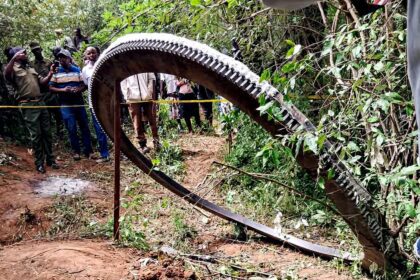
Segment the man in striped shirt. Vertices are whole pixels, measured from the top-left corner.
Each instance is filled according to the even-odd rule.
[[[50,92],[58,94],[61,107],[61,111],[62,117],[69,135],[70,141],[74,154],[73,156],[74,160],[80,160],[81,149],[77,132],[77,124],[81,131],[83,147],[83,152],[86,157],[90,158],[93,152],[91,143],[90,132],[88,124],[88,120],[86,111],[84,107],[83,92],[86,88],[82,78],[80,68],[71,63],[72,59],[69,50],[62,49],[57,55],[60,63],[57,73],[54,74],[49,84]]]

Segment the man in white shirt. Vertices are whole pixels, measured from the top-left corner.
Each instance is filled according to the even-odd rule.
[[[133,122],[134,129],[140,148],[143,153],[149,152],[150,150],[147,146],[147,140],[145,134],[145,129],[142,120],[142,115],[146,118],[150,125],[152,133],[154,146],[156,150],[160,150],[160,145],[157,125],[156,106],[152,101],[157,99],[157,94],[155,90],[156,77],[154,73],[141,73],[129,77],[121,82],[121,86],[122,94],[129,104],[128,108]]]

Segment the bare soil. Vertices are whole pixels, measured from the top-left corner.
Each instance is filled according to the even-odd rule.
[[[15,146],[2,142],[0,152],[4,151],[8,155],[10,160],[4,165],[0,165],[0,244],[10,244],[23,239],[27,240],[40,235],[49,227],[51,221],[46,217],[46,213],[53,203],[55,196],[46,196],[38,191],[37,187],[39,183],[44,181],[51,177],[73,178],[77,180],[86,178],[90,174],[110,173],[112,170],[112,165],[104,165],[98,166],[95,161],[84,159],[75,163],[69,154],[59,154],[57,163],[62,167],[58,170],[47,169],[47,174],[39,174],[35,170],[32,156],[28,153],[26,148]],[[108,209],[112,202],[112,194],[111,189],[107,189],[105,184],[101,188],[92,181],[92,187],[87,190],[84,195],[97,206],[98,209]]]
[[[43,242],[29,242],[7,247],[0,251],[0,268],[1,274],[0,278],[5,279],[14,279],[18,280],[25,279],[108,279],[128,279],[132,259],[136,257],[134,250],[130,249],[117,248],[105,241],[79,240]]]
[[[36,184],[49,177],[56,176],[87,180],[93,185],[83,192],[87,200],[96,206],[95,220],[105,221],[112,213],[112,164],[97,164],[91,160],[84,159],[78,162],[73,161],[68,153],[60,153],[58,163],[62,168],[58,170],[47,170],[47,174],[38,174],[34,171],[32,159],[25,148],[1,142],[0,153],[6,153],[10,159],[6,164],[0,166],[0,251],[0,279],[229,279],[233,276],[245,279],[252,277],[261,277],[256,279],[265,279],[272,276],[285,277],[292,279],[353,279],[347,269],[332,266],[327,262],[275,244],[271,244],[261,240],[256,236],[245,243],[232,239],[232,225],[227,222],[195,208],[156,184],[129,163],[124,160],[122,187],[126,187],[136,181],[141,183],[139,190],[143,197],[141,216],[147,218],[148,225],[142,229],[151,248],[150,252],[119,247],[111,244],[110,240],[80,239],[78,231],[69,236],[49,236],[45,234],[55,221],[48,214],[57,196],[41,196],[36,190]],[[177,143],[182,149],[185,162],[185,174],[182,184],[199,192],[198,186],[212,169],[211,164],[214,160],[222,161],[226,142],[222,137],[191,134],[181,136]],[[174,213],[180,213],[187,226],[197,233],[181,242],[177,238],[178,230],[174,224]],[[175,258],[158,252],[162,244],[176,248],[181,255]],[[222,199],[215,190],[208,194],[214,202]],[[211,257],[212,262],[196,260],[195,255]]]

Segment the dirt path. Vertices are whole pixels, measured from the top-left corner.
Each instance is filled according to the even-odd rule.
[[[186,174],[182,183],[188,187],[193,188],[202,182],[206,175],[210,173],[211,165],[214,160],[223,160],[223,152],[225,145],[225,141],[222,137],[188,134],[189,137],[181,138],[178,142],[183,152],[184,158],[184,162],[186,166]]]
[[[245,277],[256,276],[266,278],[274,275],[295,279],[335,279],[339,280],[352,279],[350,275],[335,269],[325,262],[279,245],[262,242],[257,239],[246,242],[242,242],[230,239],[232,235],[232,226],[219,218],[212,216],[203,223],[203,216],[196,211],[191,211],[188,220],[197,227],[199,234],[192,244],[195,253],[214,256],[221,260],[233,260],[242,268],[256,271],[255,275],[248,275]],[[200,191],[195,188],[202,183],[205,177],[211,170],[212,161],[222,161],[226,146],[225,140],[221,137],[197,135],[191,137],[179,139],[178,143],[182,149],[185,156],[186,174],[183,184],[193,190]],[[223,199],[218,193],[213,191],[207,199],[221,203]],[[223,261],[217,266],[218,271],[228,262]],[[236,273],[241,276],[240,268]]]

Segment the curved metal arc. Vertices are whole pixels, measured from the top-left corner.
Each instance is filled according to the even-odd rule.
[[[311,253],[327,258],[338,258],[350,261],[360,260],[363,258],[354,256],[351,253],[345,252],[329,247],[312,243],[298,238],[288,234],[280,234],[274,229],[262,224],[249,219],[239,214],[234,213],[211,202],[205,199],[186,188],[162,172],[153,169],[153,165],[149,159],[139,152],[129,140],[127,136],[123,133],[121,151],[130,151],[127,155],[131,161],[157,182],[173,193],[192,204],[205,210],[226,220],[240,224],[262,235],[281,242],[306,252]]]
[[[307,118],[293,106],[284,104],[282,97],[274,88],[266,83],[260,83],[259,78],[241,63],[214,50],[204,45],[171,35],[161,34],[134,34],[121,39],[114,43],[101,56],[96,66],[91,83],[90,101],[99,120],[108,134],[112,137],[112,116],[107,112],[112,112],[111,99],[113,92],[113,85],[107,81],[114,79],[121,79],[140,72],[163,72],[185,77],[198,82],[223,96],[232,102],[273,135],[278,135],[279,131],[285,134],[302,126],[309,131],[313,131],[313,126]],[[359,239],[367,253],[366,266],[371,262],[375,262],[382,266],[384,262],[384,245],[388,239],[384,239],[380,215],[371,209],[370,196],[351,175],[335,155],[330,153],[336,148],[328,142],[325,150],[320,157],[303,153],[298,156],[298,162],[311,173],[317,170],[320,160],[322,164],[324,174],[331,167],[337,172],[334,178],[326,181],[326,191]],[[197,205],[226,219],[243,224],[262,234],[324,256],[336,257],[337,250],[324,247],[293,238],[283,238],[274,234],[271,229],[225,210],[195,195],[162,173],[151,170],[152,164],[138,152],[124,135],[122,151],[145,172],[150,174],[156,181],[175,193],[193,202],[198,200],[203,203]],[[283,123],[277,124],[270,121],[259,115],[257,98],[262,94],[278,101],[282,108]]]

